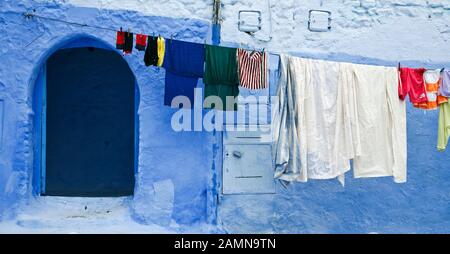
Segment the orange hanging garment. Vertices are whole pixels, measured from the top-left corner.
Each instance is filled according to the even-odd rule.
[[[449,100],[445,97],[438,94],[439,86],[440,86],[441,78],[440,70],[436,70],[428,70],[423,74],[425,85],[427,98],[427,102],[417,103],[413,103],[414,107],[423,109],[428,110],[432,110],[437,109],[439,105],[448,101]]]

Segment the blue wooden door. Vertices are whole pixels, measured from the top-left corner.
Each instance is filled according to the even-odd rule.
[[[45,195],[66,196],[121,196],[132,195],[134,190],[135,156],[136,139],[135,116],[136,107],[135,100],[135,79],[130,69],[121,56],[109,50],[88,48],[72,48],[58,51],[48,59],[45,74],[45,84],[42,90],[42,94],[41,145],[41,193]]]

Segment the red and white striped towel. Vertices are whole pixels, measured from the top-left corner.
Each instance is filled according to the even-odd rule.
[[[240,82],[240,86],[244,87],[248,89],[263,89],[267,87],[267,52],[252,51],[248,51],[243,49],[237,49],[238,69]]]

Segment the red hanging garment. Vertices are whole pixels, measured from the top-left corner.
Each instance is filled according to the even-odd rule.
[[[400,69],[400,77],[398,87],[399,98],[402,100],[405,100],[406,96],[409,95],[410,101],[413,103],[425,103],[428,101],[426,93],[426,89],[424,81],[423,75],[426,69],[422,68],[408,68],[404,67]]]
[[[125,42],[125,33],[122,31],[117,31],[116,42],[116,49],[120,49],[123,50]]]
[[[147,37],[147,35],[140,34],[136,34],[136,44],[135,48],[140,51],[144,51],[146,47]]]

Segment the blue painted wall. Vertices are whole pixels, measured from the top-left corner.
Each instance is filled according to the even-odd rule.
[[[448,182],[450,178],[450,151],[438,152],[436,148],[437,140],[438,111],[425,111],[414,108],[408,101],[407,105],[408,179],[405,184],[396,184],[391,177],[359,179],[354,179],[352,170],[346,174],[345,188],[336,180],[310,180],[306,183],[296,183],[284,186],[278,181],[275,195],[224,195],[220,197],[219,220],[226,232],[247,233],[251,232],[310,233],[450,233],[450,186]],[[296,56],[337,61],[390,66],[396,66],[399,62],[332,53],[326,54],[308,54],[304,52],[289,52]],[[411,60],[402,62],[405,66],[435,68],[450,67],[450,61],[430,63]],[[270,94],[274,95],[276,91],[278,71],[272,60],[270,72]],[[224,45],[236,45],[232,42],[225,42]]]
[[[322,181],[311,181],[305,184],[293,184],[285,188],[277,182],[277,193],[273,195],[243,195],[221,196],[215,206],[215,192],[220,193],[221,147],[221,134],[215,135],[203,132],[189,132],[176,133],[171,131],[170,120],[174,110],[163,106],[164,70],[142,65],[142,54],[136,52],[125,58],[135,76],[140,90],[139,121],[139,155],[135,191],[131,206],[134,219],[142,223],[158,223],[167,226],[172,221],[190,225],[200,222],[217,222],[217,226],[227,232],[266,232],[363,233],[450,232],[450,181],[449,151],[442,153],[436,152],[437,112],[424,112],[408,106],[408,183],[396,184],[389,178],[367,179],[353,179],[348,173],[344,189],[336,180]],[[178,19],[144,16],[135,12],[77,8],[55,3],[37,4],[25,1],[1,1],[0,8],[0,46],[0,98],[3,102],[3,136],[0,153],[0,219],[14,218],[18,206],[34,198],[32,194],[33,168],[33,124],[32,97],[35,81],[42,65],[53,52],[67,46],[93,46],[113,48],[115,34],[109,31],[70,26],[50,21],[26,20],[20,13],[34,8],[43,15],[111,27],[130,26],[133,31],[155,32],[167,37],[177,32],[175,38],[203,43],[211,29],[207,22],[191,19]],[[395,59],[380,60],[348,55],[292,52],[297,55],[324,59],[375,64],[396,65]],[[411,66],[450,67],[450,61],[442,63],[409,61],[403,63]],[[274,77],[273,73],[271,92],[275,91]]]
[[[198,42],[203,42],[210,30],[209,23],[193,19],[177,19],[145,16],[131,11],[113,11],[74,7],[51,2],[38,4],[33,1],[0,1],[0,31],[3,35],[0,40],[4,46],[0,53],[0,100],[4,101],[3,137],[0,154],[0,219],[14,218],[18,207],[33,198],[33,156],[33,144],[35,137],[33,133],[33,90],[41,67],[52,54],[61,48],[72,47],[91,46],[110,49],[119,54],[115,49],[115,33],[111,31],[66,25],[62,23],[23,18],[22,12],[34,9],[41,15],[114,28],[129,28],[134,32],[156,33],[165,37]],[[173,221],[183,224],[204,222],[215,210],[208,208],[207,194],[210,189],[208,181],[213,155],[213,134],[204,132],[183,133],[172,131],[170,118],[175,110],[163,106],[164,69],[144,66],[143,53],[134,51],[132,55],[124,57],[135,77],[139,88],[140,100],[138,109],[139,125],[139,150],[135,189],[130,208],[135,219],[142,223],[155,223],[168,225]]]

